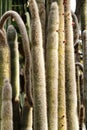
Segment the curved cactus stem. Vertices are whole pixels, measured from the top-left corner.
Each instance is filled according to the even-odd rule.
[[[80,67],[81,71],[83,71],[83,64],[79,63],[81,62],[76,62],[75,65]]]
[[[78,46],[79,45],[83,44],[82,43],[81,40],[77,40],[75,44],[74,45],[75,50]]]
[[[22,35],[22,39],[23,45],[25,56],[25,89],[28,100],[31,106],[33,105],[33,102],[31,88],[31,57],[30,48],[29,41],[27,33],[26,28],[21,18],[17,12],[13,11],[8,11],[4,14],[3,15],[0,20],[0,29],[2,29],[6,20],[10,17],[13,17],[17,23],[21,34]]]

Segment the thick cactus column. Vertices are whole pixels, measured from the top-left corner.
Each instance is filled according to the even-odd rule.
[[[70,0],[64,0],[65,18],[65,37],[66,41],[65,48],[65,72],[66,80],[65,78],[66,84],[66,106],[67,122],[67,129],[70,130],[79,130],[79,127],[77,113],[77,97],[76,86],[75,71],[75,63],[74,54],[73,39],[72,21],[71,13],[70,4]]]
[[[30,4],[29,8],[30,8],[31,17],[31,21],[32,25],[31,24],[32,40],[32,54],[33,70],[33,77],[34,85],[33,89],[34,105],[34,129],[37,130],[48,130],[47,121],[47,114],[46,97],[46,85],[45,74],[45,70],[44,57],[43,50],[42,33],[41,24],[39,14],[37,5],[35,0],[29,0]]]
[[[47,80],[46,79],[47,85],[47,108],[48,112],[47,110],[48,120],[48,130],[58,130],[58,33],[59,17],[58,6],[57,2],[53,2],[51,6],[51,7],[48,20],[48,31],[47,29],[48,33],[47,39],[46,52],[46,78]]]
[[[2,89],[2,102],[1,117],[2,118],[1,125],[1,130],[13,130],[13,121],[12,117],[13,119],[12,105],[12,87],[7,79],[4,81],[4,85]]]
[[[59,8],[59,31],[58,29],[59,37],[59,46],[58,50],[59,64],[59,69],[58,84],[58,129],[61,130],[65,130],[67,129],[66,120],[66,104],[65,100],[66,102],[65,95],[65,41],[64,43],[65,39],[65,37],[64,30],[65,32],[64,27],[64,9],[63,0],[59,0],[58,2]]]

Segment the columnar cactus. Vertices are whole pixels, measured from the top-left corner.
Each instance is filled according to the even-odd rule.
[[[19,60],[18,47],[17,38],[17,34],[15,28],[14,29],[13,25],[9,25],[11,26],[8,26],[7,33],[7,38],[10,49],[11,61],[11,80],[12,86],[13,96],[13,100],[16,100],[14,101],[19,100],[19,94],[20,90],[19,83]]]
[[[6,34],[4,30],[0,30],[0,92],[1,93],[2,93],[3,80],[6,78],[8,78],[10,81],[10,55],[9,48],[7,42]],[[1,100],[1,94],[0,93],[0,126],[1,126],[1,103],[2,105]]]
[[[0,18],[2,14],[2,0],[0,0]]]
[[[20,91],[19,80],[19,58],[18,49],[17,34],[15,29],[11,24],[9,27],[8,25],[7,34],[7,38],[10,49],[11,68],[11,77],[12,91],[13,106],[13,116],[14,126],[14,130],[19,130],[20,126],[20,122],[19,107],[19,95]]]
[[[84,30],[83,33],[83,39],[82,37],[83,41],[83,73],[84,79],[83,77],[84,91],[84,97],[83,101],[84,99],[85,113],[85,123],[87,128],[87,30]]]
[[[33,110],[32,106],[31,108],[27,100],[25,100],[22,113],[22,117],[21,126],[21,130],[33,130],[32,126],[33,128],[33,113],[32,115],[33,111]]]
[[[58,6],[57,2],[53,2],[51,6],[48,20],[48,31],[47,29],[48,34],[46,48],[46,77],[47,81],[46,79],[47,85],[47,108],[48,112],[47,110],[48,118],[48,130],[58,130],[58,33],[59,17]]]
[[[12,87],[10,83],[9,84],[9,80],[5,79],[3,88],[2,89],[2,103],[1,116],[1,120],[2,118],[1,123],[1,128],[0,129],[3,130],[13,130],[13,119],[12,104]]]
[[[87,30],[87,0],[85,0],[82,2],[81,9],[81,29],[82,31]]]
[[[66,106],[67,122],[67,129],[70,130],[79,130],[79,127],[77,113],[77,97],[76,86],[75,71],[75,63],[74,54],[73,39],[72,21],[71,13],[70,4],[70,0],[64,0],[65,17],[65,37],[66,41],[65,48],[65,68],[66,84]]]
[[[40,15],[41,25],[42,26],[42,34],[43,34],[43,46],[45,50],[45,46],[47,46],[45,45],[45,26],[47,26],[45,24],[46,22],[45,0],[36,0],[38,5],[38,9],[39,9],[39,15]],[[44,50],[44,51],[46,51]]]
[[[80,108],[79,123],[79,130],[86,130],[84,121],[85,119],[85,109],[83,103]]]
[[[74,34],[74,44],[78,41],[79,37],[79,25],[78,20],[76,14],[72,11],[71,10],[72,18],[72,22]]]
[[[38,9],[37,5],[35,0],[29,0],[30,3],[29,6],[30,11],[31,15],[31,25],[32,41],[32,54],[33,70],[33,75],[34,85],[33,90],[34,106],[34,129],[37,130],[46,130],[48,129],[47,122],[47,114],[46,97],[46,87],[45,70],[44,57],[43,50],[42,33],[41,25]]]
[[[58,60],[59,64],[59,69],[58,84],[58,129],[61,130],[65,130],[67,129],[66,120],[66,104],[65,100],[66,102],[65,95],[65,37],[64,30],[65,32],[64,27],[64,9],[63,0],[59,0],[58,2],[59,8],[59,27],[58,31],[59,35],[59,42],[58,55],[59,59],[58,57],[59,61]]]

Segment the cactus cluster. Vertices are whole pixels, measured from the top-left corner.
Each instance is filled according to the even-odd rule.
[[[87,16],[86,18],[87,10],[87,1],[85,0],[83,2],[76,0],[76,12],[71,11],[70,0],[28,0],[26,3],[26,0],[21,1],[19,0],[15,1],[11,0],[5,1],[0,0],[0,63],[0,129],[3,130],[78,130],[82,130],[86,126],[87,128],[87,64]],[[10,18],[7,22],[7,20],[10,16]],[[18,5],[21,4],[21,6]]]

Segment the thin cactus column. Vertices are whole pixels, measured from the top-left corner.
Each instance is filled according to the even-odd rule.
[[[59,17],[58,6],[57,2],[53,2],[51,5],[50,11],[49,13],[48,24],[48,28],[47,30],[48,34],[47,38],[46,51],[46,77],[47,87],[46,85],[47,89],[47,108],[48,112],[47,110],[48,120],[48,130],[58,130],[58,33]]]
[[[76,44],[78,42],[79,38],[79,26],[78,19],[76,15],[73,11],[71,11],[72,17],[73,22],[72,20],[72,22],[74,35],[74,44]]]
[[[28,35],[30,42],[30,44],[32,44],[31,41],[31,33],[30,20],[30,16],[29,12],[27,12],[25,13],[26,19],[26,24]]]
[[[81,10],[81,29],[82,31],[87,30],[87,0],[83,0],[85,1],[82,1]]]
[[[10,50],[11,64],[11,77],[12,91],[13,106],[13,118],[14,126],[14,130],[19,130],[20,126],[20,121],[19,106],[19,95],[20,91],[19,80],[19,56],[18,49],[17,34],[15,29],[11,24],[9,27],[8,25],[7,34],[7,38]]]
[[[67,122],[67,129],[70,130],[79,130],[79,127],[77,113],[77,99],[76,86],[75,71],[75,63],[74,54],[73,39],[72,21],[71,13],[70,4],[70,0],[64,0],[65,17],[65,37],[66,41],[65,48],[65,73],[66,79],[65,77],[66,85],[66,106]]]
[[[31,23],[32,23],[31,27],[32,39],[32,54],[33,70],[33,77],[34,85],[33,89],[34,105],[34,129],[37,130],[48,130],[47,121],[47,114],[46,97],[46,85],[45,74],[45,70],[44,57],[43,50],[42,33],[41,24],[39,14],[37,5],[35,0],[29,0],[30,3],[29,6],[30,11],[31,15]]]
[[[45,50],[46,45],[45,45],[45,26],[47,26],[45,24],[46,22],[45,0],[36,0],[38,5],[38,9],[39,9],[39,15],[40,15],[41,25],[42,26],[42,34],[43,34],[43,46]],[[44,50],[44,51],[46,51]]]
[[[0,0],[0,18],[2,15],[2,0]]]
[[[2,105],[1,98],[2,88],[3,84],[3,80],[6,78],[8,78],[10,81],[10,55],[9,48],[7,42],[6,34],[4,30],[0,30],[0,128],[1,126],[1,103]]]
[[[2,104],[1,115],[2,119],[1,124],[1,130],[13,130],[13,119],[12,104],[12,87],[10,83],[9,84],[9,80],[5,79],[3,88],[2,89]]]
[[[87,0],[84,0],[81,7],[81,28],[83,35],[83,56],[84,54],[83,58],[84,56],[83,61],[84,66],[83,64],[84,68],[83,66],[84,69],[83,72],[84,82],[83,80],[84,88],[84,100],[83,98],[84,102],[84,105],[86,109],[84,110],[86,111],[85,114],[85,119],[86,129],[87,127],[87,102],[86,104],[87,100],[87,89],[86,91],[87,87],[87,76],[86,78],[87,72],[87,66],[86,68],[87,64],[87,60],[86,62],[87,58],[86,59],[87,54],[87,40],[86,42],[87,38]]]
[[[79,130],[86,130],[85,123],[84,124],[85,118],[85,109],[83,103],[80,108],[79,123]]]
[[[63,0],[59,0],[58,2],[59,8],[59,27],[58,31],[59,35],[59,46],[58,50],[59,62],[59,69],[58,84],[58,129],[61,130],[65,130],[67,129],[66,120],[66,104],[65,100],[66,102],[65,93],[65,37],[64,30],[65,32],[64,27],[64,9]]]
[[[84,30],[83,33],[83,39],[82,37],[83,41],[83,75],[84,79],[83,77],[84,91],[84,96],[83,100],[85,108],[85,119],[86,129],[87,127],[87,30]]]

